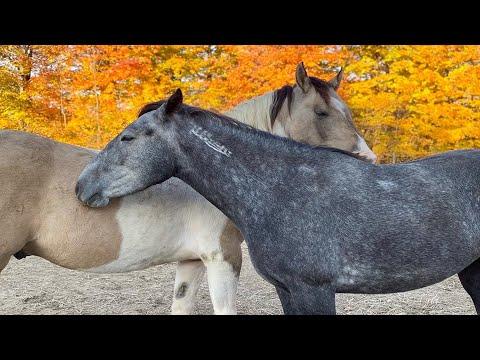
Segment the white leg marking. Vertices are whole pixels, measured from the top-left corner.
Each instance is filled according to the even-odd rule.
[[[218,315],[236,315],[236,294],[238,281],[238,277],[234,272],[231,265],[224,261],[213,260],[205,263],[207,270],[207,276],[210,294],[215,314]]]
[[[187,261],[180,261],[177,265],[176,276],[175,280],[173,301],[171,311],[172,315],[189,315],[193,313],[195,304],[195,298],[202,279],[205,272],[205,266],[201,260],[191,260]]]

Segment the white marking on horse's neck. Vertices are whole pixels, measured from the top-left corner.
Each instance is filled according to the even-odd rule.
[[[269,92],[265,94],[244,102],[225,113],[228,116],[260,130],[271,132],[270,107],[273,102],[273,92]]]
[[[223,145],[219,143],[212,139],[212,135],[210,133],[199,126],[198,127],[197,125],[192,128],[190,132],[203,141],[207,146],[220,153],[228,157],[230,157],[232,153],[232,152]]]

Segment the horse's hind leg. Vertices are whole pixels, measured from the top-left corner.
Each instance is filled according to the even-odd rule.
[[[178,262],[177,267],[174,290],[174,297],[171,310],[171,314],[184,315],[192,314],[194,309],[196,295],[204,274],[205,272],[205,266],[201,260],[188,260]]]
[[[460,281],[464,288],[471,297],[473,301],[477,314],[480,314],[480,259],[478,259],[470,265],[459,273],[458,274]]]

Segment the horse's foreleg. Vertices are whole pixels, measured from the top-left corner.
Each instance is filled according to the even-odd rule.
[[[171,313],[179,315],[181,314],[185,315],[192,314],[194,309],[196,295],[205,271],[205,266],[201,260],[189,260],[187,261],[182,261],[178,262],[177,266],[174,290],[174,297],[171,310]]]
[[[215,314],[220,315],[236,315],[236,294],[239,275],[238,271],[235,271],[231,264],[225,261],[213,260],[205,263],[207,270],[207,276],[210,294]]]
[[[293,286],[289,287],[291,306],[292,311],[287,314],[308,315],[336,315],[335,300],[335,290],[332,284],[326,283],[319,285],[311,285],[301,282],[303,283],[297,283]]]
[[[461,283],[465,289],[472,299],[477,313],[480,315],[480,259],[478,259],[470,265],[459,273],[458,274]]]
[[[276,291],[279,297],[283,310],[284,314],[293,314],[293,310],[291,302],[291,296],[287,289],[277,286],[275,287]]]

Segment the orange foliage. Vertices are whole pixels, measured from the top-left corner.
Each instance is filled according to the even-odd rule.
[[[341,66],[345,71],[344,81],[339,91],[352,110],[359,129],[363,130],[367,140],[382,162],[402,161],[437,152],[460,148],[480,147],[480,47],[476,46],[183,46],[84,46],[0,46],[0,128],[11,128],[39,133],[63,141],[96,148],[101,147],[135,117],[138,110],[144,103],[164,98],[176,88],[181,87],[188,103],[224,111],[245,100],[293,82],[296,63],[303,61],[311,75],[329,80]]]

